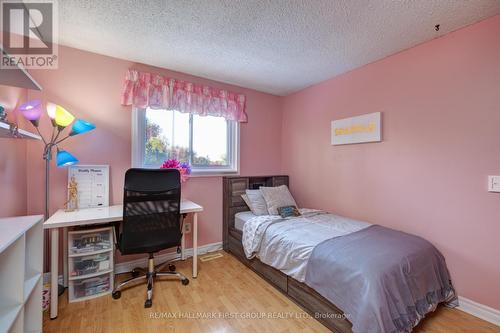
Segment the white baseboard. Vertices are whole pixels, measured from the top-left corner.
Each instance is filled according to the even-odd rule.
[[[459,305],[457,309],[477,317],[494,324],[500,327],[500,310],[495,309],[479,303],[473,301],[464,297],[459,296]]]
[[[132,271],[131,270],[136,267],[143,267],[147,266],[147,258],[143,258],[134,260],[115,264],[115,273],[120,273]],[[218,242],[200,246],[198,248],[198,256],[206,253],[211,252],[222,250],[222,242]],[[159,263],[172,260],[179,260],[181,255],[175,252],[171,252],[155,256],[155,260]],[[185,249],[185,257],[188,258],[193,256],[193,248]]]

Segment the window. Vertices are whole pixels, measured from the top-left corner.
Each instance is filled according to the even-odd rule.
[[[238,173],[238,132],[239,126],[237,122],[229,121],[222,117],[202,116],[167,110],[148,109],[134,109],[133,118],[133,165],[137,167],[158,168],[167,159],[175,158],[182,162],[189,162],[192,167],[194,175],[213,174]]]

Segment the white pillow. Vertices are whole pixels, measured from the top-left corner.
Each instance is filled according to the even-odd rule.
[[[241,196],[245,203],[251,211],[252,207],[251,209],[251,204],[246,194],[242,194]]]
[[[260,190],[265,200],[269,214],[272,215],[279,215],[278,208],[288,206],[293,206],[297,207],[297,205],[287,186],[285,185],[275,187],[260,187]]]
[[[260,190],[250,190],[246,189],[246,195],[242,195],[242,197],[249,207],[253,214],[258,215],[269,215],[267,207],[266,202]]]

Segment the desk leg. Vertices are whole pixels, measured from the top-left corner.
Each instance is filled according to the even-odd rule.
[[[59,229],[54,227],[51,231],[51,284],[50,307],[50,319],[56,319],[58,314],[58,263],[59,257],[58,259],[59,245]]]
[[[185,237],[184,232],[181,239],[181,260],[184,261],[185,259]]]
[[[193,218],[193,265],[192,272],[193,278],[197,278],[198,273],[197,264],[198,252],[197,254],[198,246],[198,230],[197,217],[197,213],[194,213]]]
[[[68,228],[63,228],[63,285],[66,289],[68,286],[68,236]]]

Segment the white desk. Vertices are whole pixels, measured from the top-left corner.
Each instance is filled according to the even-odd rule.
[[[58,285],[59,241],[59,228],[65,228],[73,226],[78,226],[100,224],[112,222],[122,221],[123,215],[123,205],[113,205],[115,206],[82,209],[72,212],[66,212],[62,209],[59,210],[46,221],[43,224],[44,229],[51,229],[51,292],[50,319],[56,319],[58,312]],[[193,278],[197,278],[197,239],[198,235],[197,220],[197,213],[203,211],[203,207],[193,202],[186,200],[181,200],[180,214],[193,214],[192,238],[193,244],[193,259],[192,274]],[[183,234],[181,245],[181,259],[185,260],[185,239]],[[67,278],[67,266],[63,274],[65,280]],[[63,244],[65,250],[68,244]]]

